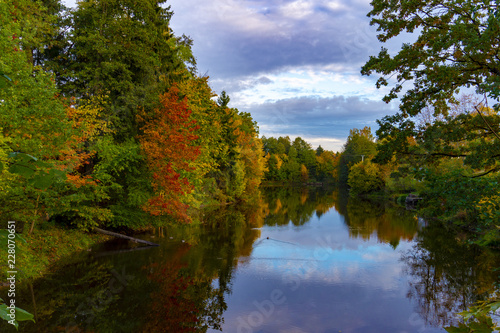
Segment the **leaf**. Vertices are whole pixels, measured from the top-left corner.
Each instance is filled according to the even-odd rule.
[[[30,183],[36,188],[41,190],[45,190],[49,188],[54,182],[54,178],[47,174],[38,174],[40,175],[36,175],[33,179],[31,179],[29,183]]]
[[[33,314],[30,313],[25,310],[21,309],[22,308],[15,307],[15,319],[13,322],[16,329],[17,331],[18,329],[19,323],[17,322],[26,321],[31,321],[35,322]],[[1,304],[0,305],[0,318],[6,321],[12,321],[13,319],[8,315],[10,311],[10,310],[5,303]]]
[[[0,318],[6,321],[10,321],[13,319],[8,316],[9,312],[9,310],[6,304],[0,304]],[[16,319],[15,321],[13,322],[16,329],[17,331],[19,325]]]
[[[468,333],[470,332],[468,328],[463,326],[463,324],[460,324],[460,327],[455,327],[449,326],[451,327],[446,327],[445,330],[449,333]]]
[[[8,229],[0,229],[0,247],[2,248],[6,248],[7,246],[7,242],[8,236],[10,233]],[[25,238],[20,235],[16,233],[15,234],[15,238],[25,243],[27,243]],[[2,300],[0,297],[0,302],[2,302]]]
[[[10,152],[8,156],[9,158],[13,158],[21,162],[38,161],[38,159],[32,155],[20,152]]]
[[[1,72],[0,73],[0,89],[3,88],[7,87],[8,85],[12,83],[12,80],[6,75]]]
[[[34,315],[30,313],[23,309],[16,307],[16,321],[31,321],[35,322],[34,317]]]
[[[12,173],[20,175],[27,178],[32,176],[35,172],[34,168],[31,167],[31,166],[24,164],[14,164],[9,167],[9,172]]]
[[[9,172],[20,175],[27,178],[32,176],[35,172],[36,168],[33,164],[34,162],[38,161],[38,159],[28,154],[17,152],[13,152],[8,155],[9,158],[13,160],[13,164],[9,168]]]

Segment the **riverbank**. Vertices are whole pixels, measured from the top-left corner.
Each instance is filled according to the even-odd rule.
[[[101,234],[86,233],[80,230],[66,228],[52,225],[39,230],[35,230],[35,233],[29,236],[22,234],[21,235],[26,241],[26,243],[19,239],[16,240],[15,266],[18,273],[16,276],[17,281],[22,281],[36,279],[48,273],[52,264],[63,258],[68,257],[77,252],[90,249],[94,245],[103,242],[113,237]],[[7,276],[7,249],[0,249],[0,256],[5,259],[0,262],[1,275],[0,276],[0,283],[5,283]]]

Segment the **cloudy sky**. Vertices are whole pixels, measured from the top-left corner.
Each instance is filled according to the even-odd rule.
[[[194,41],[194,50],[200,74],[209,74],[211,87],[218,94],[224,89],[231,98],[230,106],[246,112],[250,112],[259,125],[261,135],[270,136],[288,135],[293,139],[299,135],[315,147],[320,144],[325,148],[336,151],[340,150],[351,129],[369,126],[376,130],[375,120],[394,112],[398,105],[388,105],[380,101],[385,92],[375,89],[376,77],[361,77],[360,68],[367,60],[369,56],[378,54],[381,44],[377,41],[375,27],[369,26],[369,18],[365,15],[372,9],[368,0],[169,0],[168,4],[175,13],[170,24],[177,35],[188,34]],[[71,5],[71,1],[64,1]]]
[[[225,89],[231,98],[231,106],[250,113],[259,124],[261,135],[270,136],[288,135],[292,138],[300,136],[315,146],[319,145],[335,151],[340,150],[351,128],[376,127],[375,120],[395,111],[396,105],[388,105],[380,100],[386,91],[378,91],[375,87],[375,77],[361,77],[360,68],[368,59],[370,55],[376,55],[382,45],[376,40],[376,28],[369,25],[369,18],[365,15],[372,9],[368,0],[170,0],[170,5],[174,13],[171,24],[177,34],[186,34],[194,40],[194,50],[200,74],[209,74],[212,88],[218,93]]]

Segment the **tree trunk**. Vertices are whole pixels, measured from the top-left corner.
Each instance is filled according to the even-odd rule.
[[[141,243],[146,244],[150,246],[159,246],[159,244],[158,244],[143,240],[132,237],[117,233],[105,230],[95,227],[94,226],[93,230],[100,233],[112,236],[129,240],[137,243]]]

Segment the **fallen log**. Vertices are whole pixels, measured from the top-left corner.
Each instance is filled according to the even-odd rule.
[[[141,243],[146,244],[150,246],[159,246],[159,244],[154,243],[144,240],[139,239],[121,234],[105,230],[95,227],[94,226],[93,230],[100,233],[112,236],[119,238],[126,239],[137,243]]]

